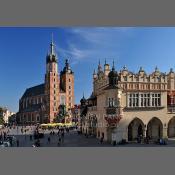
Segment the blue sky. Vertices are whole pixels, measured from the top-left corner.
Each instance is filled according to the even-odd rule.
[[[162,72],[168,72],[171,67],[175,68],[175,28],[171,27],[134,27],[85,27],[74,27],[36,28],[10,28],[0,28],[0,106],[6,106],[13,111],[18,111],[18,103],[19,99],[27,88],[44,82],[45,66],[45,59],[51,38],[51,34],[53,34],[59,61],[59,71],[63,68],[65,59],[68,58],[75,73],[75,95],[76,103],[78,103],[84,91],[86,97],[90,96],[92,89],[92,75],[93,71],[97,66],[100,58],[102,64],[104,64],[105,58],[111,65],[114,58],[115,61],[116,69],[119,70],[125,65],[132,71],[137,72],[141,66],[149,73],[151,73],[157,65]]]

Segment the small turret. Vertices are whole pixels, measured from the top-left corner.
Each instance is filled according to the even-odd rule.
[[[105,61],[104,68],[104,72],[107,77],[110,71],[110,65],[106,63],[106,59]]]
[[[170,68],[170,73],[174,73],[173,68]]]
[[[159,70],[157,66],[155,68],[155,72],[159,72]]]
[[[83,96],[81,100],[80,99],[81,106],[87,105],[86,104],[86,100],[84,96],[84,92],[83,95]]]
[[[102,67],[99,59],[98,69],[98,73],[100,73],[102,70],[103,72]]]
[[[65,62],[65,66],[62,72],[60,73],[68,73],[72,74],[73,73],[70,67],[70,65],[68,61],[68,59],[66,59]]]
[[[97,77],[97,75],[95,70],[94,68],[93,79],[96,79]]]
[[[109,78],[109,85],[112,86],[117,86],[118,84],[118,75],[117,71],[115,71],[114,61],[113,60],[113,65],[112,69],[109,74],[108,76]]]

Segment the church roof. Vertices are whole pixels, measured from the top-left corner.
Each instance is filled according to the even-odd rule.
[[[21,112],[32,112],[39,111],[40,108],[41,110],[41,104],[34,104],[36,105],[32,105],[26,108],[27,109],[22,109]]]
[[[45,86],[45,84],[41,84],[27,89],[26,90],[22,97],[23,98],[25,98],[35,96],[44,94]]]

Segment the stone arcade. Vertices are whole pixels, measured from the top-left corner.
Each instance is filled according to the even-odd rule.
[[[125,65],[120,72],[116,72],[114,62],[111,71],[110,66],[105,60],[104,70],[99,62],[97,73],[94,70],[93,77],[93,91],[91,96],[86,100],[84,96],[81,100],[81,128],[83,132],[95,135],[98,138],[104,137],[104,140],[111,142],[113,140],[120,141],[123,139],[130,141],[136,140],[139,135],[148,136],[152,139],[175,137],[175,74],[171,68],[168,74],[160,72],[157,66],[151,74],[147,74],[141,66],[140,69],[137,73],[130,72]]]

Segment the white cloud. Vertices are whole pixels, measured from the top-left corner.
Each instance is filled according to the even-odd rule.
[[[125,34],[130,34],[133,28],[131,27],[91,27],[87,28],[73,28],[69,31],[76,35],[78,35],[83,39],[84,39],[89,42],[96,44],[102,44],[102,41],[111,39],[120,37],[121,35],[122,34],[127,35]],[[109,42],[108,44],[110,44]]]
[[[60,47],[57,47],[56,50],[59,54],[66,58],[67,57],[71,57],[76,60],[81,60],[88,56],[89,52],[89,50],[83,50],[78,48],[77,45],[70,43],[67,49],[64,49]]]
[[[71,34],[71,37],[67,38],[67,47],[65,48],[60,48],[62,47],[57,48],[57,52],[63,57],[67,58],[71,58],[71,59],[73,63],[71,64],[76,64],[80,61],[84,61],[83,60],[92,62],[97,61],[97,60],[111,57],[110,60],[114,59],[119,56],[118,46],[120,45],[120,41],[126,36],[131,33],[132,29],[131,27],[84,27],[78,28],[67,28],[66,31]]]

